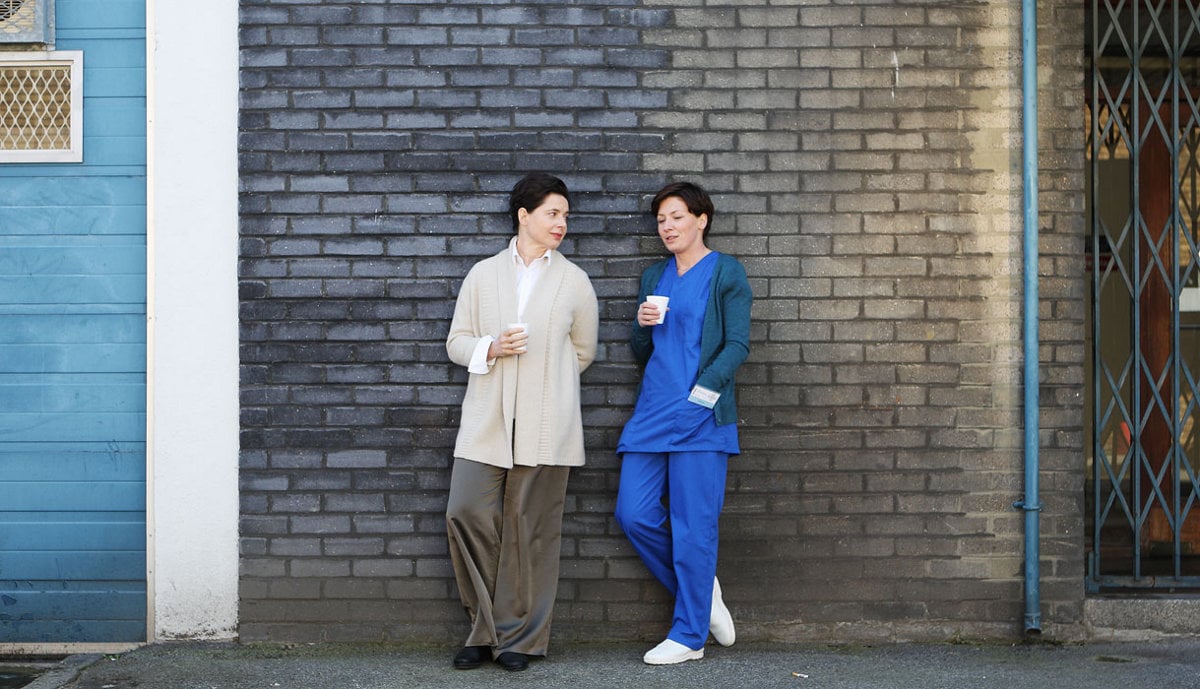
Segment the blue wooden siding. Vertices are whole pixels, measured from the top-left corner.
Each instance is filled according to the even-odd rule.
[[[0,472],[0,642],[122,642],[146,639],[145,415],[146,381],[146,215],[145,0],[57,0],[57,49],[84,52],[84,162],[80,164],[0,164]]]

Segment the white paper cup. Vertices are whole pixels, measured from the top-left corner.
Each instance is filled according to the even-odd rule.
[[[525,333],[528,338],[528,324],[521,322],[513,322],[507,324],[507,330],[519,329]],[[525,351],[528,347],[526,347],[519,351]]]
[[[659,311],[659,316],[656,323],[663,324],[669,301],[669,297],[658,295],[647,295],[647,301],[657,306]]]

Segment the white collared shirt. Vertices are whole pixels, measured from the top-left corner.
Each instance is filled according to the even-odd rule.
[[[516,274],[517,320],[523,322],[526,307],[538,283],[547,270],[552,259],[552,253],[549,249],[541,256],[526,265],[517,250],[517,236],[510,241],[510,256],[513,262]],[[490,335],[485,335],[480,339],[474,351],[468,369],[469,373],[484,374],[489,372],[495,360],[486,358],[491,344],[496,338]]]
[[[510,244],[512,257],[516,271],[517,290],[518,302],[517,318],[518,322],[524,322],[524,313],[530,297],[541,277],[547,270],[550,264],[552,255],[548,248],[543,255],[526,265],[517,250],[517,241],[515,237]]]

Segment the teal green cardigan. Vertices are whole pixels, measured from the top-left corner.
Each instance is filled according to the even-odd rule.
[[[737,259],[725,254],[719,254],[712,276],[700,343],[700,365],[698,377],[693,383],[717,392],[721,395],[713,409],[717,426],[737,422],[735,390],[735,372],[749,354],[749,333],[751,318],[752,293],[744,268]],[[652,331],[650,327],[639,326],[635,318],[631,336],[631,346],[638,362],[644,366],[653,352]],[[639,293],[638,304],[645,302],[647,295],[652,294],[670,259],[666,259],[650,266],[642,275]]]

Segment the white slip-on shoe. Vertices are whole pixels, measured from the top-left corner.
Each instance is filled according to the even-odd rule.
[[[693,650],[668,638],[644,655],[643,660],[646,664],[655,665],[665,665],[681,663],[689,660],[702,658],[704,654],[704,649]]]
[[[723,601],[718,579],[714,578],[710,623],[710,633],[719,644],[726,647],[735,644],[736,634],[731,614]]]

